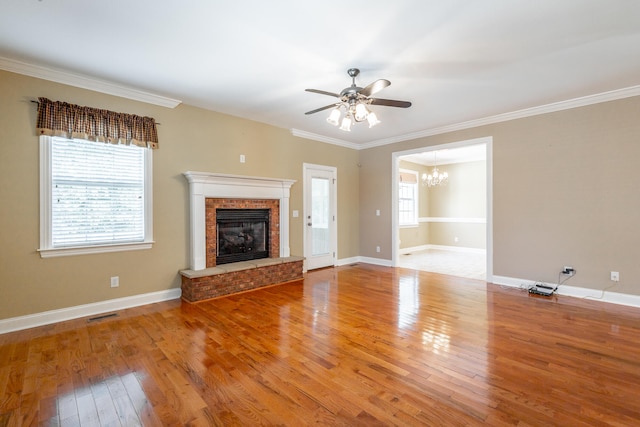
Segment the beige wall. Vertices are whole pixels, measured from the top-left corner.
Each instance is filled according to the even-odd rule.
[[[595,289],[604,289],[610,285],[609,274],[611,270],[620,271],[621,281],[612,291],[640,296],[640,265],[637,261],[640,236],[638,221],[640,214],[640,170],[638,163],[640,156],[640,96],[490,125],[363,150],[360,154],[361,172],[360,194],[361,212],[361,231],[374,226],[380,233],[360,233],[360,255],[391,259],[391,161],[391,153],[422,147],[485,137],[493,137],[493,275],[551,282],[557,281],[559,272],[565,264],[574,267],[578,274],[566,284]],[[370,215],[371,209],[380,206],[383,214],[377,218]],[[381,256],[371,249],[381,245]]]
[[[445,218],[486,218],[486,161],[481,161],[444,165],[438,167],[443,172],[449,172],[449,181],[446,186],[430,188],[426,191],[429,199],[429,216]],[[431,222],[429,226],[429,243],[434,245],[451,246],[479,249],[486,249],[486,224],[482,223],[456,222]]]
[[[446,218],[484,218],[486,214],[486,161],[475,161],[455,164],[443,165],[438,166],[440,171],[449,173],[450,179],[446,186],[431,187],[419,186],[419,218],[433,217]],[[452,246],[479,249],[486,249],[486,224],[465,222],[421,222],[417,227],[401,227],[399,231],[400,249],[429,245]],[[432,168],[402,160],[398,163],[400,168],[417,171],[420,177],[423,172],[431,172]]]
[[[399,245],[400,249],[415,248],[429,244],[429,224],[425,222],[419,224],[416,226],[404,227],[400,227],[399,232]]]
[[[640,157],[640,96],[358,151],[294,137],[289,131],[184,105],[169,109],[0,71],[0,220],[0,319],[179,287],[179,270],[188,267],[188,205],[187,184],[181,172],[192,170],[295,179],[291,197],[291,210],[302,210],[302,162],[335,166],[338,170],[338,252],[340,260],[359,256],[391,260],[391,199],[392,152],[489,136],[493,137],[493,271],[495,275],[552,282],[565,264],[578,270],[570,285],[598,289],[610,286],[609,271],[620,271],[621,281],[612,291],[640,295],[640,265],[637,261],[640,235],[637,219],[640,213],[640,169],[637,162]],[[157,118],[161,148],[154,152],[154,247],[150,250],[42,259],[37,252],[39,237],[38,138],[35,132],[36,107],[29,101],[41,97]],[[302,217],[291,218],[291,253],[302,255]],[[119,275],[121,287],[111,289],[108,278]],[[239,164],[239,154],[247,155],[246,164]]]
[[[486,214],[486,161],[476,161],[439,166],[439,171],[449,173],[449,179],[447,185],[427,188],[424,193],[429,200],[429,207],[428,216],[433,217],[464,218],[483,218]]]
[[[480,223],[454,222],[433,222],[429,224],[429,234],[430,238],[429,243],[433,245],[455,247],[477,249],[486,249],[486,224]]]
[[[164,108],[6,72],[0,72],[0,209],[0,319],[13,317],[179,287],[180,281],[179,270],[188,268],[188,185],[181,172],[189,170],[296,179],[291,191],[290,208],[302,212],[302,166],[304,162],[338,167],[338,252],[340,259],[359,256],[358,196],[359,190],[358,151],[294,137],[287,130],[183,105],[173,109]],[[82,105],[153,117],[159,122],[160,149],[153,151],[154,183],[154,247],[149,250],[41,259],[36,251],[39,245],[38,137],[35,131],[36,105],[30,102],[41,96]],[[303,255],[302,216],[291,219],[291,255]],[[110,276],[120,276],[120,288],[110,288]],[[239,154],[246,154],[246,163],[239,164]]]

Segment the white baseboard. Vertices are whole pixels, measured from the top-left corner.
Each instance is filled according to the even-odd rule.
[[[347,258],[339,260],[336,264],[338,266],[342,266],[350,264],[358,263],[359,262],[371,264],[388,267],[392,267],[392,262],[391,260],[366,257],[359,256],[355,257]]]
[[[430,249],[430,245],[421,245],[417,246],[404,248],[400,248],[399,251],[400,254],[407,254],[409,253],[422,251]]]
[[[399,254],[404,254],[426,250],[430,249],[451,251],[456,252],[475,253],[482,254],[486,254],[486,249],[455,246],[436,245],[429,244],[399,249]]]
[[[360,262],[360,257],[352,257],[350,258],[346,258],[337,260],[336,265],[337,266],[342,266],[356,263]]]
[[[618,293],[614,292],[566,285],[561,285],[556,292],[559,295],[605,302],[640,308],[640,296],[636,295]],[[538,282],[526,279],[520,279],[502,276],[493,275],[492,283],[500,285],[521,288],[527,288]],[[555,283],[545,283],[550,286],[555,286]]]
[[[169,300],[181,298],[181,289],[174,288],[168,290],[103,301],[95,303],[44,312],[23,316],[0,320],[0,334],[31,328],[73,319],[101,314]],[[557,294],[565,296],[588,299],[640,308],[640,296],[586,288],[563,285],[558,289]],[[526,288],[533,285],[536,281],[494,275],[490,283],[519,288]],[[393,266],[390,260],[359,256],[338,260],[336,265],[341,266],[360,262],[389,267]]]
[[[461,247],[457,246],[432,245],[428,245],[429,249],[444,250],[456,252],[475,253],[482,254],[486,254],[486,249],[480,248]]]
[[[99,302],[60,309],[23,316],[0,320],[0,334],[6,333],[59,322],[89,316],[140,306],[153,303],[181,298],[181,288],[173,288],[168,290],[103,301]]]
[[[388,267],[392,267],[393,265],[392,260],[367,257],[359,257],[359,262],[361,262],[371,264]]]

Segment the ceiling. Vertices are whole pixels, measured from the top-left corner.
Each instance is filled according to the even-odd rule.
[[[458,124],[608,92],[640,86],[640,0],[461,0],[368,0],[311,2],[295,0],[193,0],[178,2],[147,0],[26,0],[14,1],[2,0],[0,19],[0,65],[17,64],[24,69],[35,66],[46,76],[69,76],[104,87],[105,83],[165,97],[200,107],[289,129],[296,135],[357,148],[401,140],[431,130],[443,129]],[[335,98],[305,91],[308,87],[336,93],[351,84],[347,68],[359,67],[358,87],[381,78],[391,80],[391,85],[374,96],[409,101],[413,104],[409,109],[372,106],[382,123],[371,129],[363,122],[348,133],[326,123],[329,109],[309,116],[303,113],[333,102]]]
[[[486,143],[479,143],[460,147],[439,149],[424,148],[426,151],[400,156],[400,159],[406,161],[427,166],[432,166],[470,162],[486,160]]]

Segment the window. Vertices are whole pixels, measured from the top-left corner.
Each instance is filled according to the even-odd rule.
[[[400,170],[400,177],[398,194],[399,204],[399,226],[418,226],[418,176],[417,172],[408,170]]]
[[[133,146],[45,136],[40,136],[41,218],[40,255],[46,257],[150,248],[152,243],[152,150]]]

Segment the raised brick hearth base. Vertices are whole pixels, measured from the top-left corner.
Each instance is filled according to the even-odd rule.
[[[181,270],[182,280],[182,298],[189,302],[195,302],[281,283],[303,279],[303,257],[288,257],[286,258],[271,258],[228,264],[224,264],[220,266],[201,270]]]

